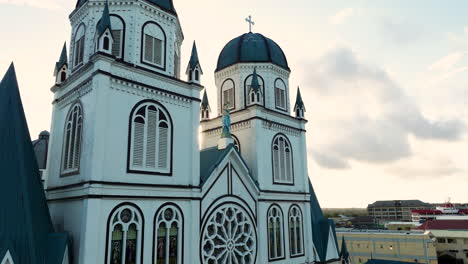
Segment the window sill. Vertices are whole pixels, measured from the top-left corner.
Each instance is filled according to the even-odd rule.
[[[63,171],[61,172],[60,177],[67,177],[74,176],[80,174],[80,172],[78,168],[77,170],[73,170]]]

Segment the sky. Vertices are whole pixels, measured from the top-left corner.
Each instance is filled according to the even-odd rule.
[[[428,202],[443,202],[450,198],[452,202],[468,202],[468,35],[467,0],[442,1],[434,0],[296,0],[292,1],[276,0],[174,0],[185,36],[182,55],[182,65],[188,64],[192,42],[196,39],[200,60],[204,71],[203,84],[207,89],[211,104],[216,105],[216,90],[213,77],[219,52],[228,41],[248,31],[247,16],[252,14],[255,24],[252,31],[261,33],[277,42],[285,52],[292,72],[290,80],[291,102],[295,100],[295,87],[300,86],[306,107],[309,174],[322,207],[330,208],[363,207],[377,200],[419,199]],[[35,139],[41,131],[50,129],[53,76],[54,66],[59,57],[63,42],[70,39],[70,25],[68,17],[75,5],[75,0],[0,0],[0,72],[5,72],[12,60],[15,64],[31,136]]]

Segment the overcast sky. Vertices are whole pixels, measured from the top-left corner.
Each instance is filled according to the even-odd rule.
[[[450,197],[453,202],[468,202],[468,19],[466,15],[468,4],[466,0],[439,1],[435,0],[291,0],[174,0],[185,35],[182,64],[188,63],[192,41],[196,39],[200,58],[205,74],[202,78],[212,104],[216,103],[213,74],[219,52],[229,40],[248,31],[248,24],[244,20],[250,13],[256,23],[253,30],[272,38],[282,47],[288,59],[292,72],[290,82],[292,88],[291,101],[295,100],[295,86],[300,86],[307,109],[307,137],[309,152],[309,173],[320,201],[323,207],[364,207],[376,200],[389,199],[419,199],[429,202],[442,202]],[[0,72],[4,73],[11,61],[15,62],[23,101],[32,137],[36,138],[40,131],[50,129],[53,71],[64,41],[69,41],[70,31],[68,16],[75,4],[75,0],[0,0]]]

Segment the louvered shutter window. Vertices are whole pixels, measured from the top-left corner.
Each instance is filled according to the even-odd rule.
[[[170,163],[172,140],[171,125],[167,113],[158,105],[154,103],[144,103],[138,107],[133,115],[131,143],[131,152],[130,169],[136,171],[140,171],[158,173],[170,173]]]
[[[67,117],[66,121],[63,145],[62,166],[62,174],[74,173],[78,171],[80,166],[81,150],[82,139],[83,123],[83,118],[81,106],[80,104],[76,104],[72,106],[72,107]]]
[[[113,41],[112,50],[112,55],[118,58],[120,58],[122,57],[121,53],[122,47],[122,30],[112,30]]]
[[[143,38],[144,36],[143,43],[144,47],[142,47],[143,57],[143,61],[150,64],[160,67],[164,67],[165,53],[165,45],[166,39],[165,34],[159,26],[154,23],[148,23],[143,29]]]
[[[276,107],[282,109],[282,110],[286,110],[287,106],[286,99],[287,101],[286,94],[286,86],[282,80],[281,79],[277,79],[275,83],[275,101]]]

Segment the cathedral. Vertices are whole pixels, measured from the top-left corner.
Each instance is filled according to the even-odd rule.
[[[333,223],[324,217],[308,175],[305,108],[300,92],[289,85],[290,70],[285,54],[275,41],[259,33],[248,32],[229,41],[220,52],[215,73],[215,85],[204,87],[201,79],[203,72],[195,43],[187,67],[181,68],[181,46],[185,37],[172,0],[79,0],[70,16],[72,31],[68,54],[66,44],[55,66],[54,76],[52,121],[49,134],[44,132],[32,146],[18,90],[15,71],[12,65],[0,84],[0,124],[13,124],[0,132],[0,169],[4,172],[0,189],[0,264],[69,264],[260,264],[271,263],[286,264],[341,263],[341,259]],[[216,89],[217,105],[211,105],[205,89]],[[292,91],[297,92],[295,101],[290,101]],[[34,154],[34,146],[41,146],[39,153]]]

